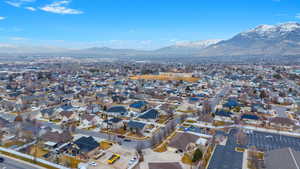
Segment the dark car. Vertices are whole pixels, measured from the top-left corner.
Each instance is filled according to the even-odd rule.
[[[124,139],[125,142],[130,142],[132,141],[128,139]]]
[[[121,135],[116,136],[119,138],[125,138],[125,136]]]
[[[0,163],[3,163],[4,162],[4,158],[0,157]]]

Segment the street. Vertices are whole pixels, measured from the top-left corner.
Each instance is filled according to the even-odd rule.
[[[211,108],[212,112],[214,112],[216,108],[216,107],[221,101],[226,94],[230,91],[230,87],[228,86],[224,87],[211,101]]]
[[[31,165],[21,162],[21,161],[6,157],[0,156],[3,157],[5,159],[3,163],[0,163],[0,168],[3,169],[37,169],[40,167],[34,167]]]
[[[285,113],[287,110],[287,108],[282,106],[274,105],[272,105],[272,109],[274,109],[280,118],[281,117],[286,118],[289,116]]]

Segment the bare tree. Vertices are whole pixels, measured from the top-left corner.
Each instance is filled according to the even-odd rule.
[[[253,169],[258,169],[260,168],[259,164],[259,160],[257,154],[257,150],[255,146],[251,146],[248,151],[248,159],[250,162]]]
[[[185,149],[186,153],[185,151],[186,154],[189,158],[191,162],[190,164],[190,168],[192,169],[193,165],[192,161],[193,157],[193,153],[196,147],[195,143],[189,143],[186,147],[186,151]]]
[[[243,146],[247,144],[248,139],[247,136],[243,131],[243,130],[240,129],[236,134],[235,136],[237,144],[242,145],[243,145]]]
[[[207,114],[211,112],[212,111],[210,102],[208,101],[204,101],[203,104],[202,113]]]
[[[144,146],[144,142],[142,141],[140,142],[138,142],[136,146],[136,151],[139,156],[139,160],[142,161],[144,160],[143,155],[143,154],[142,150]]]

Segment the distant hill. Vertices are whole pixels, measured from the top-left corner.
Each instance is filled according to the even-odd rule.
[[[202,41],[184,42],[178,43],[174,45],[162,48],[154,51],[155,53],[166,54],[171,54],[178,55],[182,54],[186,55],[187,54],[196,55],[205,48],[211,45],[213,45],[221,41],[222,40],[204,40]]]
[[[271,25],[262,25],[244,32],[239,33],[230,39],[224,40],[210,40],[179,43],[152,51],[128,49],[114,49],[106,47],[96,47],[84,49],[69,49],[53,47],[47,47],[19,46],[0,44],[0,56],[6,56],[6,54],[12,55],[29,56],[52,56],[101,57],[112,57],[116,58],[125,57],[131,57],[136,58],[138,57],[151,59],[168,58],[183,58],[187,57],[202,58],[209,58],[222,57],[223,61],[227,58],[233,59],[237,58],[242,59],[251,56],[258,56],[262,58],[277,58],[285,56],[300,56],[300,23],[283,23],[285,24]]]

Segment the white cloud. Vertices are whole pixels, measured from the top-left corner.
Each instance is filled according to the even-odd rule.
[[[37,0],[8,0],[4,2],[14,7],[21,7],[23,4],[35,2]]]
[[[6,19],[6,17],[0,16],[0,20],[2,20]]]
[[[16,46],[11,44],[5,43],[0,43],[0,47],[7,48],[12,48]]]
[[[32,7],[28,6],[30,7],[25,7],[25,9],[32,11],[36,11],[36,8]]]
[[[21,5],[22,4],[18,2],[6,1],[6,3],[12,6],[16,7],[20,7]]]
[[[300,13],[298,13],[297,15],[296,13],[296,18],[299,19],[300,19]]]
[[[42,10],[48,12],[59,14],[81,14],[84,12],[79,10],[66,7],[66,6],[70,4],[71,1],[69,0],[60,0],[62,1],[58,1],[40,8]]]
[[[20,41],[29,40],[27,38],[21,37],[10,37],[10,40],[16,41]]]

